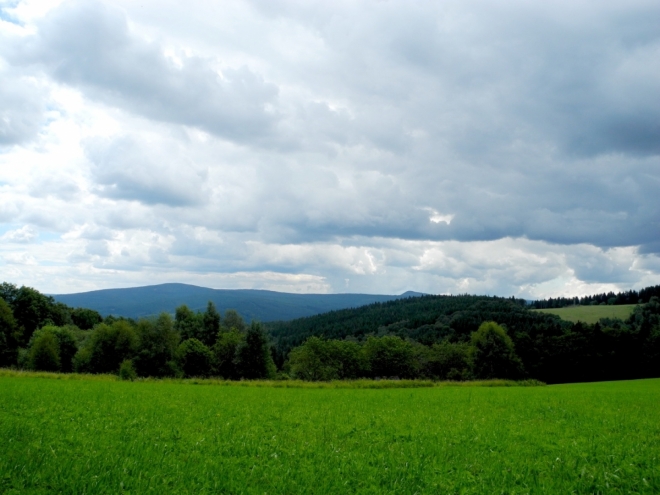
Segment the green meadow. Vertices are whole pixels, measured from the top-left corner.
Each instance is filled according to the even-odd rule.
[[[110,379],[50,379],[32,375],[0,374],[0,493],[228,493],[290,494],[295,493],[660,493],[660,379],[528,387],[321,388],[230,385],[219,386],[170,381],[121,382]]]
[[[563,319],[575,323],[579,321],[591,324],[598,322],[602,318],[618,318],[625,321],[632,313],[636,305],[611,305],[579,306],[572,306],[561,308],[543,309],[533,310],[536,311],[558,315]]]

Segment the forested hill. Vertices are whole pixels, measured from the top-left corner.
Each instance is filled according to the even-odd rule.
[[[645,287],[639,291],[633,290],[624,291],[616,293],[612,292],[596,294],[579,297],[561,297],[536,300],[530,304],[536,309],[547,309],[560,308],[579,305],[583,306],[594,305],[620,305],[643,304],[648,302],[653,297],[660,297],[660,285]]]
[[[244,290],[214,289],[184,284],[170,283],[152,286],[129,288],[100,290],[73,294],[51,295],[55,300],[68,306],[90,308],[105,316],[111,315],[135,318],[157,315],[162,312],[173,314],[176,307],[185,304],[194,311],[206,309],[208,301],[212,301],[221,312],[233,308],[248,321],[255,320],[263,321],[286,320],[319,314],[333,310],[360,306],[376,302],[388,301],[417,294],[412,292],[399,295],[341,294],[299,294],[260,290]]]
[[[358,341],[362,347],[375,356],[381,356],[396,376],[414,376],[390,364],[406,354],[394,350],[396,341],[410,355],[418,356],[416,364],[408,367],[420,369],[440,367],[428,375],[449,378],[448,368],[472,370],[459,376],[486,376],[470,364],[470,349],[479,338],[480,325],[493,321],[502,326],[523,366],[525,375],[551,383],[640,378],[660,376],[660,302],[654,296],[647,304],[638,305],[626,321],[605,318],[594,324],[574,323],[562,320],[558,316],[531,310],[524,300],[465,295],[461,296],[426,296],[375,304],[351,310],[343,310],[291,321],[269,323],[268,328],[273,340],[275,362],[285,368],[288,358],[294,373],[303,373],[312,366],[333,370],[340,374],[344,366],[342,355],[350,340]],[[493,366],[493,376],[507,376],[501,367]],[[311,339],[312,335],[331,340]],[[462,353],[464,357],[451,361]],[[499,353],[493,350],[493,359]]]
[[[536,327],[551,327],[557,331],[564,323],[555,316],[532,312],[525,308],[526,302],[520,299],[465,295],[453,296],[426,296],[407,298],[350,309],[341,310],[285,322],[271,322],[266,325],[280,354],[284,355],[311,336],[321,336],[331,339],[342,339],[348,337],[362,338],[367,335],[395,335],[428,345],[445,340],[462,341],[469,339],[470,334],[477,329],[482,322],[491,320],[506,324],[512,334],[518,329]]]

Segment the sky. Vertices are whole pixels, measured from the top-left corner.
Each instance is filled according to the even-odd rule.
[[[531,299],[637,289],[660,283],[660,4],[657,0],[541,1],[255,0],[133,0],[99,1],[0,0],[0,279],[52,294],[177,282],[216,288],[250,288],[305,293],[351,292],[396,294],[411,290],[435,294],[490,294]]]

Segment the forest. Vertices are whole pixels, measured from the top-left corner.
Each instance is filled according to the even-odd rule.
[[[532,307],[536,309],[543,309],[560,308],[579,305],[585,306],[590,305],[618,305],[643,304],[649,301],[653,297],[660,297],[660,285],[645,288],[639,291],[631,290],[615,293],[611,292],[579,297],[568,298],[564,297],[552,298],[537,300],[531,303]]]
[[[460,380],[499,378],[540,380],[549,383],[613,380],[660,376],[660,303],[653,287],[635,294],[650,295],[645,304],[639,304],[627,320],[602,319],[596,324],[572,323],[552,315],[529,310],[534,306],[521,299],[463,295],[411,297],[282,322],[262,324],[254,320],[248,324],[235,310],[218,311],[211,301],[204,311],[194,311],[181,304],[173,315],[166,313],[136,320],[111,316],[104,318],[94,310],[69,307],[29,287],[19,287],[6,282],[0,285],[0,367],[66,372],[119,374],[124,380],[140,377],[222,377],[229,380],[258,379],[336,380],[366,378]]]

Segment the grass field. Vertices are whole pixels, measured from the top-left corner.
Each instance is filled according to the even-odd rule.
[[[581,321],[585,323],[595,323],[602,318],[618,318],[625,320],[633,312],[635,305],[609,305],[599,306],[574,306],[562,308],[533,310],[557,315],[565,320],[573,322]]]
[[[0,376],[0,493],[266,493],[271,494],[316,493],[660,493],[660,380],[648,380],[536,387],[455,387],[372,389],[324,389],[233,386],[201,386],[168,382],[122,382],[107,380],[58,380],[35,377]]]

